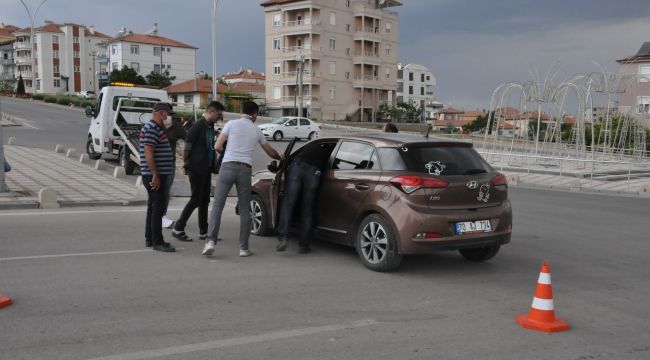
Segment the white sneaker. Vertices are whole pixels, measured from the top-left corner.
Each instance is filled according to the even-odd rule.
[[[212,255],[215,249],[215,242],[213,241],[208,241],[204,247],[202,254],[207,256]]]
[[[252,255],[252,252],[249,250],[241,250],[240,248],[239,256],[242,257],[248,257]]]
[[[174,220],[170,219],[165,215],[162,219],[162,227],[165,228],[170,229],[174,224]]]

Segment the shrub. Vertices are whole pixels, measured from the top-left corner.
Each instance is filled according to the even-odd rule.
[[[57,98],[53,96],[45,96],[44,99],[45,102],[48,103],[55,103],[57,102]]]
[[[79,105],[79,106],[84,108],[88,106],[94,107],[96,103],[96,102],[92,100],[88,100],[80,99],[82,100]]]
[[[70,97],[69,100],[70,104],[74,105],[75,106],[81,106],[83,99],[82,99],[78,97]]]
[[[70,103],[70,99],[66,97],[59,97],[56,102],[61,105],[69,105]]]
[[[32,99],[36,100],[40,100],[42,101],[44,99],[45,95],[43,94],[33,94],[32,97]]]

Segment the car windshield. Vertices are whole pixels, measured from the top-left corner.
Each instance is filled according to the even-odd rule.
[[[383,170],[395,170],[425,173],[436,176],[455,175],[468,175],[484,173],[494,171],[491,167],[472,147],[464,146],[416,146],[410,147],[406,146],[401,148],[382,148],[378,150],[380,158],[380,162]]]
[[[284,117],[283,118],[279,118],[272,121],[271,123],[274,124],[282,124],[288,120],[288,118]]]

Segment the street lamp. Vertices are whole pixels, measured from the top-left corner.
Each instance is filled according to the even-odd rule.
[[[97,51],[92,51],[91,53],[93,60],[93,90],[97,95],[96,77],[97,74],[95,70],[95,64],[97,55]]]
[[[217,7],[219,0],[213,0],[212,19],[212,69],[213,85],[213,89],[212,93],[213,101],[217,101],[217,94],[218,96],[217,88],[218,84],[217,75],[217,65],[216,60],[217,44],[216,23]]]
[[[6,185],[5,180],[4,166],[3,167],[0,171],[0,193],[9,191]],[[2,124],[0,124],[0,162],[1,160],[3,165],[4,165],[5,157],[4,158],[3,137],[3,131]],[[1,99],[0,102],[0,120],[2,117],[2,108]]]
[[[34,79],[35,81],[34,75],[36,74],[35,63],[36,56],[34,48],[34,25],[37,14],[41,7],[47,0],[43,0],[37,7],[33,15],[23,0],[19,0],[25,8],[27,12],[30,22],[30,41],[32,64],[32,79],[31,83],[32,91],[33,93],[35,89],[34,84]]]

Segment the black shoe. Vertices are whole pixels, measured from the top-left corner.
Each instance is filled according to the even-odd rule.
[[[148,240],[146,240],[145,245],[147,247],[152,247],[152,242]]]
[[[153,246],[153,250],[161,252],[175,252],[175,248],[168,243],[164,243],[160,245],[155,245]]]
[[[180,241],[189,242],[193,241],[193,239],[188,237],[186,233],[183,231],[172,230],[172,236]]]
[[[299,249],[299,254],[306,254],[311,252],[312,251],[309,245],[304,245],[306,246],[300,246]]]
[[[287,240],[279,240],[279,244],[276,247],[276,251],[281,252],[285,251],[287,248],[288,244]]]

